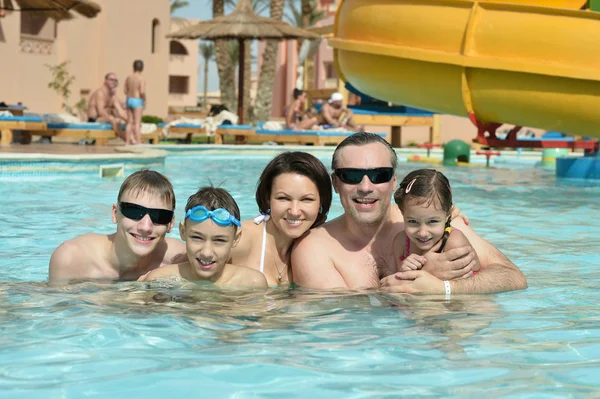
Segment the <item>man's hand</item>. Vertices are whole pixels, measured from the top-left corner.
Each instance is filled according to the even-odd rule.
[[[474,266],[476,265],[475,250],[470,246],[462,246],[464,247],[455,248],[443,253],[439,254],[432,251],[425,255],[426,261],[423,270],[442,280],[452,280],[457,278],[466,277],[470,275]]]
[[[382,289],[394,292],[411,293],[422,293],[443,294],[445,293],[445,289],[443,281],[428,273],[422,270],[412,270],[414,271],[400,272],[384,278],[380,280],[380,285]]]
[[[459,217],[464,221],[465,225],[469,225],[469,221],[468,217],[464,214],[462,214],[460,213],[460,209],[457,207],[453,207],[452,210],[450,217],[450,220],[454,220],[455,218]]]
[[[413,270],[420,270],[424,265],[427,259],[423,256],[412,253],[401,263],[400,270],[401,272]]]

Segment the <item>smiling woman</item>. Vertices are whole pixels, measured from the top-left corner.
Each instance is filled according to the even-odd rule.
[[[261,215],[254,219],[243,223],[243,233],[239,244],[232,250],[231,263],[247,266],[262,272],[271,286],[291,283],[292,279],[289,270],[290,251],[294,241],[311,228],[324,223],[330,208],[332,199],[332,190],[330,177],[324,165],[313,155],[302,152],[286,152],[277,156],[266,166],[259,179],[256,194],[256,199]]]

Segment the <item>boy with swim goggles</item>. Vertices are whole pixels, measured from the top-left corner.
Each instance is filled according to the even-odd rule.
[[[241,233],[240,213],[236,202],[226,190],[209,186],[202,188],[188,199],[184,221],[179,226],[181,239],[186,243],[187,262],[162,267],[153,271],[146,276],[145,280],[171,279],[175,278],[191,281],[209,281],[218,285],[257,288],[267,288],[267,283],[263,274],[256,270],[227,263],[232,248],[238,243]]]

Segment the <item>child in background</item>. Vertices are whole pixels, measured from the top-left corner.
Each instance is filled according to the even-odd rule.
[[[397,234],[393,242],[394,255],[396,262],[396,271],[399,272],[422,269],[427,270],[425,254],[431,252],[441,253],[445,250],[471,245],[469,241],[461,231],[450,227],[451,215],[453,207],[451,190],[448,179],[441,173],[435,170],[427,169],[421,169],[410,173],[404,178],[393,198],[404,216],[405,230]],[[479,260],[476,255],[473,271],[477,271],[481,268]]]
[[[142,279],[148,281],[153,280],[178,278],[190,281],[210,281],[219,286],[229,286],[253,288],[267,288],[267,283],[263,274],[257,270],[227,263],[231,250],[238,242],[241,236],[240,211],[235,201],[227,191],[221,188],[209,187],[204,187],[189,198],[186,207],[185,219],[181,222],[179,227],[181,239],[186,242],[187,262],[165,266],[154,270]]]

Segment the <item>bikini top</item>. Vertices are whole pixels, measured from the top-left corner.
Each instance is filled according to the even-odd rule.
[[[270,218],[270,214],[261,214],[254,218],[254,223],[258,225],[262,222],[263,224],[263,232],[260,263],[260,269],[259,267],[260,272],[264,274],[264,263],[266,250],[267,236],[267,222]]]

